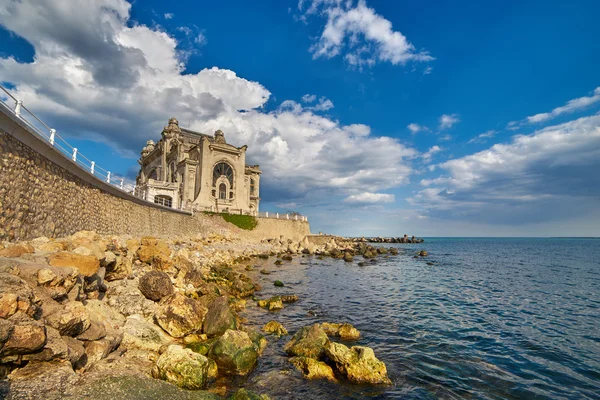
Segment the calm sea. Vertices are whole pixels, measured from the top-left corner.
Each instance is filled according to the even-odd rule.
[[[305,380],[288,363],[282,348],[290,337],[271,341],[256,371],[237,384],[283,399],[327,399],[344,398],[403,399],[467,398],[478,399],[600,399],[600,239],[544,239],[428,238],[425,243],[414,245],[393,245],[407,251],[402,255],[380,259],[366,266],[358,266],[359,257],[352,263],[329,259],[319,260],[314,257],[299,258],[282,266],[274,266],[271,259],[262,263],[272,274],[255,276],[264,287],[262,296],[293,293],[300,297],[300,301],[272,314],[250,306],[243,315],[258,328],[271,319],[278,320],[292,333],[302,326],[323,321],[348,321],[358,328],[363,336],[356,344],[372,347],[379,358],[386,363],[393,386],[383,388]],[[414,260],[415,251],[426,249],[430,257]],[[272,282],[277,279],[284,281],[286,288],[275,288]]]

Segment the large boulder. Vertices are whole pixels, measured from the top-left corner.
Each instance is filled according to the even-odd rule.
[[[335,365],[338,371],[350,381],[356,383],[383,384],[392,384],[387,375],[387,370],[385,364],[376,358],[372,349],[368,347],[356,346],[349,348],[340,343],[330,342],[325,349],[325,354]]]
[[[178,293],[176,293],[162,299],[156,312],[155,317],[158,324],[167,332],[174,337],[180,338],[189,334],[201,331],[203,323],[207,310],[201,303],[195,300]]]
[[[323,329],[317,324],[310,326],[306,326],[300,329],[285,346],[284,349],[288,355],[307,357],[317,359],[324,354],[326,348],[330,343],[327,335]]]
[[[258,354],[254,344],[246,332],[233,330],[227,330],[221,337],[217,339],[209,351],[208,356],[216,362],[220,371],[227,374],[242,375],[246,375],[255,367],[258,358]]]
[[[332,381],[336,381],[333,370],[330,366],[325,363],[321,361],[316,360],[312,358],[304,357],[291,357],[289,360],[298,370],[302,372],[303,376],[308,379],[326,379]]]
[[[84,305],[79,302],[68,302],[64,308],[60,308],[46,317],[46,323],[59,331],[62,336],[76,336],[86,331],[91,326],[91,320]]]
[[[68,360],[69,358],[68,347],[58,331],[50,326],[46,326],[46,342],[43,348],[40,350],[30,354],[26,354],[22,356],[22,361],[40,361],[63,360]]]
[[[165,334],[163,330],[154,324],[145,320],[141,315],[137,314],[128,317],[123,329],[123,338],[121,342],[121,348],[128,349],[136,349],[146,351],[158,352],[162,346],[172,343],[172,339]]]
[[[178,345],[170,345],[167,349],[158,359],[155,366],[152,371],[152,374],[155,378],[165,380],[182,388],[192,390],[204,389],[207,385],[209,372],[209,359],[202,355],[194,352],[190,349],[186,349]]]
[[[29,316],[34,316],[40,311],[40,301],[35,295],[33,291],[26,281],[16,276],[9,273],[0,273],[0,318],[8,318],[17,313]]]
[[[152,265],[158,269],[163,270],[169,270],[173,265],[170,257],[171,255],[171,250],[168,244],[161,240],[151,237],[143,237],[141,240],[141,245],[137,250],[136,254],[138,259],[143,262]]]
[[[132,275],[132,269],[133,255],[123,251],[117,253],[109,251],[105,251],[104,257],[101,261],[101,266],[105,267],[105,281],[111,281],[125,279]]]
[[[108,299],[107,304],[113,309],[126,316],[140,314],[146,317],[154,317],[155,312],[159,305],[153,301],[146,298],[139,290],[139,282],[135,280],[126,279],[109,282],[107,285],[108,289],[106,295]]]
[[[229,308],[228,299],[226,296],[215,298],[208,306],[208,311],[206,314],[203,324],[203,332],[209,337],[219,336],[229,329],[236,329],[237,325],[236,318]]]
[[[13,258],[20,257],[24,254],[34,253],[35,250],[33,246],[25,243],[21,243],[19,244],[10,244],[4,248],[0,248],[0,257],[8,257]]]
[[[6,356],[27,354],[35,352],[43,348],[47,341],[45,326],[37,321],[24,319],[16,322],[0,353],[2,357]]]
[[[159,271],[150,271],[140,278],[139,283],[139,288],[143,295],[147,298],[154,301],[158,301],[174,292],[174,288],[170,278],[165,272]]]
[[[360,337],[360,333],[355,327],[348,323],[333,323],[325,322],[321,324],[321,327],[325,332],[328,336],[334,336],[339,337],[343,340],[358,340]]]
[[[91,277],[97,273],[100,266],[100,263],[98,258],[92,255],[85,255],[69,252],[58,252],[52,254],[47,257],[48,263],[50,266],[59,267],[72,267],[78,269],[81,274],[87,277]]]

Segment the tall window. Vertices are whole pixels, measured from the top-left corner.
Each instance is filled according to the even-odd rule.
[[[255,195],[255,183],[254,179],[251,178],[250,181],[250,195],[253,196]]]
[[[170,167],[171,173],[171,182],[177,182],[177,173],[176,169],[175,162],[172,162]]]
[[[233,170],[229,164],[222,162],[223,163],[219,163],[214,167],[213,174],[213,187],[216,186],[217,181],[221,176],[225,176],[226,178],[229,182],[230,186],[233,186]]]
[[[228,199],[227,198],[227,188],[225,184],[226,183],[221,183],[219,187],[219,199],[224,200]]]

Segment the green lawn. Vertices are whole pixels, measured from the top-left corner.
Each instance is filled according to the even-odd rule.
[[[224,213],[220,214],[224,220],[233,224],[242,229],[249,230],[254,229],[257,225],[257,219],[253,216],[246,215],[230,214]]]

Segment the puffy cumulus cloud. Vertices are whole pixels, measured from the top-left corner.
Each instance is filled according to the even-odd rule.
[[[393,203],[395,199],[393,194],[363,192],[363,193],[348,196],[344,200],[345,203],[356,205],[367,205],[378,204]]]
[[[351,0],[315,0],[308,2],[301,0],[299,4],[299,10],[304,13],[301,19],[307,22],[307,17],[317,14],[326,17],[327,21],[318,41],[310,48],[314,58],[324,57],[329,58],[344,54],[344,58],[350,65],[361,68],[373,65],[378,62],[389,62],[395,65],[403,65],[409,61],[427,62],[434,59],[428,52],[416,50],[403,34],[392,29],[392,22],[377,14],[373,8],[369,8],[364,0],[360,0],[356,3]]]
[[[15,93],[29,108],[62,133],[105,142],[123,151],[137,153],[148,139],[156,139],[169,117],[176,116],[182,125],[207,133],[220,129],[224,131],[228,142],[238,145],[249,144],[248,163],[259,163],[264,171],[262,193],[265,200],[288,202],[307,198],[318,202],[318,196],[347,195],[367,190],[373,192],[406,183],[411,172],[410,161],[419,154],[391,137],[371,137],[369,127],[361,124],[345,125],[316,113],[330,109],[334,103],[323,97],[313,106],[306,108],[290,99],[270,113],[263,109],[271,94],[262,84],[238,77],[234,71],[213,67],[191,74],[184,74],[184,61],[177,50],[178,43],[172,36],[158,28],[130,22],[130,4],[122,0],[68,1],[4,1],[0,6],[0,24],[30,42],[36,50],[33,63],[21,63],[11,57],[0,59],[0,77],[15,86]]]
[[[440,130],[447,129],[451,128],[454,125],[459,122],[460,122],[460,120],[457,114],[443,114],[439,119],[440,127],[439,125]]]
[[[427,187],[408,200],[411,204],[426,209],[442,218],[472,219],[483,222],[523,224],[542,221],[563,220],[597,209],[600,204],[600,176],[597,172],[600,168],[600,115],[581,118],[562,124],[545,128],[528,135],[516,135],[508,144],[497,144],[486,150],[437,165],[438,169],[447,173],[434,179],[422,180],[420,184]]]
[[[315,101],[317,97],[316,95],[312,94],[306,94],[302,96],[302,98],[303,102],[307,103],[311,103]]]
[[[440,147],[436,145],[434,145],[426,152],[421,155],[422,159],[427,162],[430,161],[434,154],[441,152],[443,149]]]
[[[411,123],[406,127],[412,132],[410,133],[415,134],[421,131],[427,131],[428,129],[428,128],[415,123]]]
[[[564,114],[577,112],[586,108],[596,103],[600,102],[600,87],[596,88],[591,96],[586,96],[570,100],[563,106],[555,108],[550,112],[537,114],[532,116],[527,117],[527,122],[532,123],[539,123],[544,122]]]

